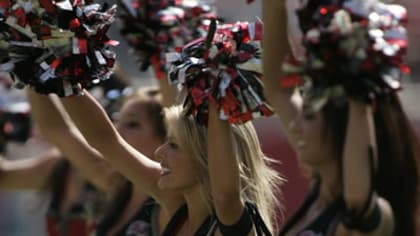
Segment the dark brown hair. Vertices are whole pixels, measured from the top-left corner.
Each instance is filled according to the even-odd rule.
[[[133,193],[133,186],[131,182],[127,180],[124,180],[120,187],[117,191],[115,195],[110,201],[110,205],[105,210],[104,215],[102,216],[96,229],[96,235],[104,235],[115,225],[117,221],[122,215],[122,214],[126,209],[127,205],[131,198]]]
[[[419,175],[418,170],[419,154],[419,142],[411,123],[404,111],[398,97],[394,94],[385,97],[381,97],[376,100],[374,107],[374,119],[376,136],[378,159],[378,168],[375,174],[374,191],[389,202],[392,207],[396,227],[393,235],[415,235],[416,228],[415,224],[418,193],[418,189]],[[346,130],[348,121],[349,105],[347,104],[341,107],[337,107],[332,104],[328,104],[324,108],[322,113],[326,130],[326,137],[331,140],[334,147],[334,152],[341,158],[344,149]]]
[[[71,165],[69,161],[65,159],[60,159],[62,160],[58,161],[52,172],[44,189],[49,189],[51,192],[51,199],[49,207],[49,213],[59,214],[62,203],[66,190],[69,174],[71,170]]]
[[[154,87],[145,87],[138,90],[129,96],[124,100],[124,103],[128,101],[135,100],[139,100],[146,110],[148,118],[154,129],[159,138],[166,139],[166,128],[163,109],[162,102],[162,95],[159,89]]]
[[[147,87],[138,90],[124,99],[123,104],[129,101],[136,100],[136,99],[145,107],[149,121],[153,126],[156,135],[163,140],[166,138],[166,127],[164,119],[163,107],[161,103],[161,94],[159,89],[151,87]],[[125,179],[117,193],[112,199],[108,208],[105,212],[98,226],[98,235],[106,234],[111,227],[115,224],[124,211],[133,194],[133,184],[129,181]]]

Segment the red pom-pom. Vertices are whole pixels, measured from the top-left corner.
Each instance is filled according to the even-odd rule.
[[[218,107],[220,118],[227,120],[231,123],[242,123],[261,116],[268,116],[272,114],[271,109],[264,97],[261,79],[261,52],[260,43],[262,28],[253,23],[242,22],[217,26],[214,20],[208,30],[208,35],[185,45],[181,53],[167,53],[167,59],[172,65],[169,75],[172,83],[181,84],[188,93],[184,104],[187,114],[193,114],[201,123],[206,124],[209,103],[214,103]]]

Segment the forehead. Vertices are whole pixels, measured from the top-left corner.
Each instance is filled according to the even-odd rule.
[[[133,99],[124,103],[120,111],[122,116],[129,115],[129,116],[142,117],[146,117],[146,107],[144,101],[143,101],[139,99]]]
[[[181,141],[182,143],[185,135],[186,134],[182,131],[186,131],[180,127],[180,125],[178,122],[178,120],[170,120],[167,124],[167,139],[178,143],[181,145]]]

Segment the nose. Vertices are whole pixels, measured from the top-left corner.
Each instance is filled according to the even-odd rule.
[[[161,162],[164,157],[166,156],[166,152],[165,143],[161,145],[154,151],[154,159],[160,162]]]
[[[292,120],[290,122],[288,126],[289,131],[292,135],[295,140],[301,138],[303,130],[303,126],[302,121],[303,123],[303,117],[302,112],[297,112],[295,118]]]

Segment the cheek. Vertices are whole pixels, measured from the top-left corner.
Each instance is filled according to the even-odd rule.
[[[320,136],[318,130],[312,129],[306,129],[306,131],[304,133],[304,138],[306,143],[313,147],[315,146],[319,146],[320,140]]]
[[[159,137],[151,130],[150,131],[139,134],[139,140],[141,140],[142,144],[144,147],[146,149],[154,153],[154,152],[164,141],[163,139]]]
[[[137,129],[127,130],[127,139],[130,139],[131,142],[136,143],[147,143],[149,140],[153,140],[153,134],[149,129],[145,128],[139,128]]]
[[[197,173],[196,168],[189,168],[191,169],[186,169],[182,171],[182,178],[180,175],[179,182],[180,186],[182,186],[182,188],[190,188],[195,186],[200,183],[199,178],[199,174],[203,174],[201,173]]]
[[[190,158],[186,157],[180,157],[178,160],[173,163],[176,167],[177,169],[177,173],[179,173],[179,176],[182,176],[183,181],[192,184],[190,183],[195,183],[198,178],[199,174],[204,174],[199,171],[202,168],[199,168],[198,164],[194,162],[195,161]]]
[[[133,145],[137,143],[141,143],[143,138],[142,139],[141,133],[137,132],[138,131],[129,130],[124,133],[124,137],[126,141]]]
[[[139,130],[138,131],[138,136],[146,141],[149,140],[155,140],[157,136],[154,131],[154,130],[151,125],[145,125]]]
[[[123,137],[128,143],[139,151],[147,155],[150,155],[149,150],[151,147],[150,143],[151,138],[144,134],[145,133],[138,130],[136,130],[130,129],[132,130],[127,130],[123,133]]]
[[[318,117],[317,117],[310,120],[306,120],[304,121],[302,126],[303,128],[303,132],[304,136],[308,139],[308,141],[314,142],[318,142],[322,136],[323,128],[322,122],[320,118]]]
[[[184,160],[178,156],[174,155],[173,151],[166,152],[166,157],[167,157],[166,161],[169,165],[172,171],[169,175],[161,177],[158,184],[161,189],[168,189],[178,191],[182,191],[190,189],[195,187],[199,183],[198,178],[198,174],[197,168],[193,167],[192,163]]]

